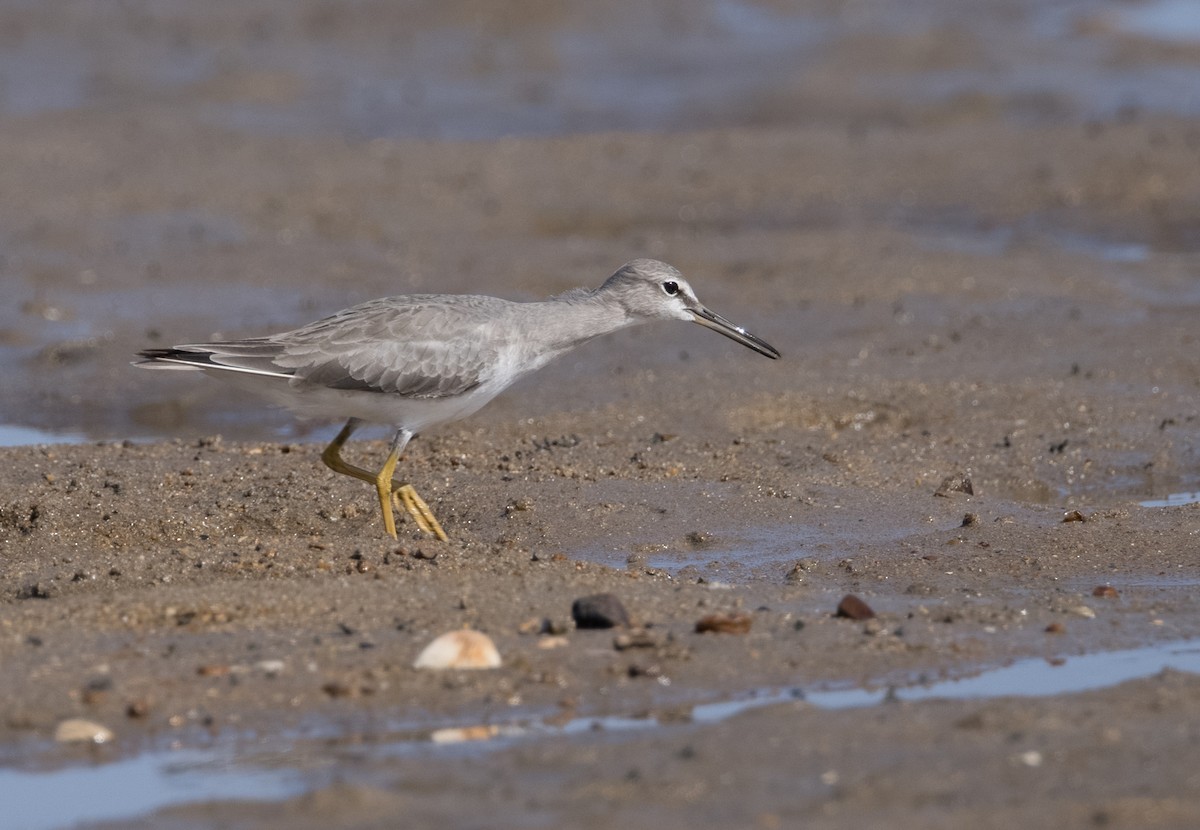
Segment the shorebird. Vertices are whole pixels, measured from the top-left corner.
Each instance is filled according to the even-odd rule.
[[[781,356],[774,347],[705,307],[676,268],[656,260],[638,259],[623,265],[597,289],[577,288],[541,302],[514,302],[489,296],[425,294],[403,295],[367,301],[302,327],[271,336],[143,350],[135,365],[146,368],[202,371],[287,408],[303,417],[349,419],[320,456],[330,469],[374,485],[387,534],[397,538],[392,502],[406,510],[421,531],[448,539],[430,508],[410,484],[393,482],[394,469],[405,446],[421,430],[474,413],[519,378],[586,341],[623,328],[657,320],[687,320],[708,327],[773,360]],[[376,473],[345,462],[340,455],[344,444],[362,423],[384,424],[396,429],[384,464]]]

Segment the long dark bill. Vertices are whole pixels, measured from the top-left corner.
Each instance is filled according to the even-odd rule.
[[[694,317],[695,322],[713,330],[771,359],[777,359],[781,356],[778,350],[758,337],[708,309],[702,307],[698,309],[690,309]]]

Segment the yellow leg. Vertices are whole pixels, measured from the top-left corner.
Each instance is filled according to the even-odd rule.
[[[376,475],[362,468],[349,464],[342,459],[340,453],[341,448],[358,426],[359,422],[355,419],[350,419],[337,436],[324,450],[321,457],[326,466],[338,473],[350,476],[369,483],[375,483]]]
[[[400,452],[399,448],[393,447],[388,457],[380,471],[374,479],[374,483],[376,487],[386,531],[393,539],[397,539],[392,506],[392,477]]]
[[[376,488],[386,532],[393,538],[397,538],[392,505],[394,499],[397,506],[404,508],[423,532],[432,534],[444,542],[449,539],[427,504],[409,484],[397,484],[393,479],[393,473],[401,453],[412,434],[406,430],[399,430],[393,440],[389,455],[383,466],[377,474],[345,462],[340,455],[341,448],[357,428],[360,422],[351,418],[322,454],[322,461],[334,471],[373,484]]]

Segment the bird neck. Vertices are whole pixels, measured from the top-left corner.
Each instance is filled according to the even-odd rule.
[[[621,306],[604,300],[591,292],[585,293],[575,294],[528,305],[544,307],[534,311],[538,324],[538,338],[541,348],[554,355],[562,353],[596,337],[621,329],[637,322]]]

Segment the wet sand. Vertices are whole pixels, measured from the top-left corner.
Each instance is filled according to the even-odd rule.
[[[878,689],[962,677],[1029,657],[1060,661],[1200,637],[1200,504],[1142,505],[1200,489],[1200,218],[1199,114],[1136,94],[1138,79],[1196,77],[1200,46],[1123,34],[1109,14],[1079,12],[1047,35],[1034,5],[996,2],[970,16],[931,2],[896,20],[816,3],[754,88],[757,63],[728,56],[729,86],[702,72],[689,88],[687,57],[703,46],[766,37],[709,9],[666,69],[630,56],[630,68],[695,94],[693,106],[605,111],[603,90],[572,84],[595,67],[561,45],[619,33],[616,21],[542,9],[525,20],[413,11],[402,23],[474,44],[521,43],[520,58],[474,51],[473,91],[526,102],[503,119],[439,120],[440,87],[401,105],[371,98],[396,71],[385,48],[402,21],[315,6],[287,16],[271,4],[94,18],[86,5],[50,21],[27,9],[17,45],[103,33],[81,100],[27,110],[10,91],[0,125],[2,272],[0,422],[83,435],[83,443],[0,448],[0,757],[9,771],[78,769],[173,749],[232,749],[232,769],[294,771],[293,788],[258,802],[209,800],[121,818],[116,826],[427,826],[1184,827],[1200,824],[1200,679],[1175,670],[1074,694],[897,702],[833,711],[797,698],[706,721],[693,707],[787,690]],[[331,425],[297,423],[205,379],[140,373],[127,366],[137,348],[286,329],[367,298],[409,291],[477,291],[528,300],[600,280],[634,256],[658,256],[683,269],[703,301],[782,350],[774,363],[691,325],[646,326],[591,343],[516,387],[477,415],[414,440],[401,466],[452,536],[441,544],[402,524],[398,543],[383,536],[370,490],[320,465]],[[465,626],[489,633],[505,660],[498,671],[415,672],[413,658],[437,634]],[[571,601],[600,591],[618,595],[643,633],[575,630]],[[82,716],[115,730],[115,744],[81,749],[51,742],[57,723]],[[748,614],[749,634],[696,634],[695,622],[710,613]],[[833,616],[844,594],[863,598],[879,616],[858,621]],[[479,742],[437,746],[435,729],[478,726]],[[363,464],[383,458],[383,440],[363,440],[346,453]],[[312,74],[306,54],[355,59]],[[642,23],[648,33],[684,25],[669,16]],[[422,115],[420,130],[394,114],[403,105]],[[554,731],[595,717],[609,728]],[[623,732],[623,717],[658,724]]]

